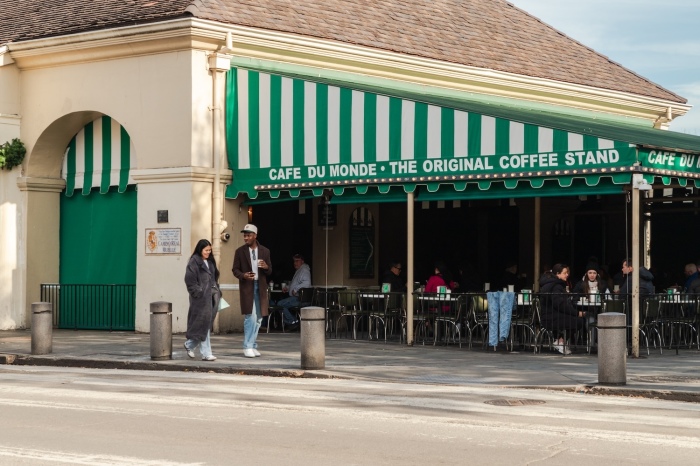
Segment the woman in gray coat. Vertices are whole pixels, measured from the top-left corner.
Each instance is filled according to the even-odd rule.
[[[197,244],[193,253],[188,262],[185,277],[185,281],[189,295],[189,306],[185,347],[187,354],[191,359],[195,357],[194,351],[198,346],[203,361],[213,361],[217,358],[211,353],[210,334],[215,316],[218,310],[221,293],[218,283],[219,273],[212,252],[211,242],[202,238]]]

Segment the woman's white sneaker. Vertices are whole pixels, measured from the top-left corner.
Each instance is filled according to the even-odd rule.
[[[204,361],[214,361],[218,358],[214,357],[216,356],[211,355],[204,357],[202,357],[203,362]]]
[[[253,349],[251,348],[246,348],[243,353],[244,355],[244,357],[251,358],[257,357],[256,356]]]

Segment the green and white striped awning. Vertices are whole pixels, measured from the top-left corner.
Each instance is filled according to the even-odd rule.
[[[325,188],[359,185],[401,185],[408,192],[421,185],[434,193],[441,185],[452,184],[457,192],[471,183],[503,180],[508,189],[516,189],[520,180],[557,179],[565,190],[577,178],[585,179],[593,194],[602,177],[614,184],[629,183],[631,168],[637,157],[636,147],[628,143],[409,100],[320,83],[241,69],[232,69],[227,76],[227,138],[229,165],[234,170],[233,183],[227,188],[227,197],[233,198],[242,192],[254,199],[259,191],[296,193],[310,189],[318,195]],[[542,186],[542,181],[533,181],[528,187]]]
[[[108,116],[103,116],[89,123],[72,138],[66,150],[63,163],[62,175],[66,182],[66,195],[71,197],[76,189],[81,191],[84,196],[90,194],[92,188],[99,188],[100,193],[107,193],[110,187],[117,186],[120,193],[124,192],[129,184],[134,183],[130,176],[130,169],[134,164],[134,149],[130,138],[124,127]]]

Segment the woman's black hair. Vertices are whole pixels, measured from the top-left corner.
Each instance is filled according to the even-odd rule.
[[[552,272],[555,276],[556,275],[560,273],[565,269],[569,269],[569,266],[565,264],[557,263],[552,268]]]
[[[192,256],[198,255],[203,258],[202,254],[202,250],[207,247],[211,247],[211,243],[206,239],[200,239],[195,247],[194,252],[193,250]],[[214,267],[215,273],[215,278],[217,282],[220,274],[214,257],[212,252],[208,258],[208,262],[212,263]]]

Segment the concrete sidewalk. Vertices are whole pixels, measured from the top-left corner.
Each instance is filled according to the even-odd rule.
[[[208,362],[188,358],[183,347],[184,335],[173,335],[173,360],[155,361],[150,360],[150,335],[129,332],[53,330],[53,354],[38,356],[31,356],[31,332],[27,330],[14,331],[0,331],[0,363],[81,367],[192,371],[291,377],[342,378],[404,383],[459,385],[484,385],[556,389],[592,393],[622,394],[700,402],[700,354],[699,350],[664,351],[662,356],[657,349],[639,359],[628,359],[627,385],[620,387],[604,387],[597,384],[598,368],[596,355],[578,354],[564,356],[558,353],[496,352],[447,346],[420,345],[409,347],[393,342],[389,343],[335,339],[326,339],[326,366],[325,370],[305,371],[300,369],[300,333],[261,333],[258,342],[262,357],[253,359],[242,357],[242,334],[213,335],[211,344],[218,361]]]

